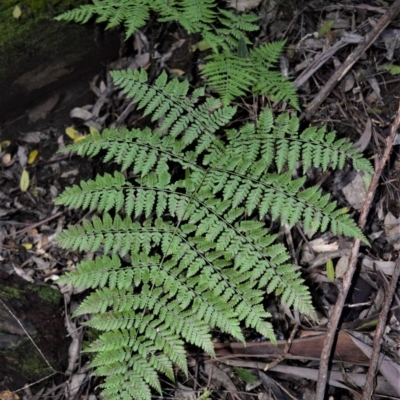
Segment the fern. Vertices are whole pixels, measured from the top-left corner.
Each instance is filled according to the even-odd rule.
[[[96,212],[91,219],[63,231],[57,239],[62,248],[95,253],[95,259],[81,262],[59,281],[92,290],[73,315],[93,314],[86,325],[101,331],[97,340],[91,343],[87,351],[95,353],[92,363],[96,375],[104,376],[103,393],[107,399],[151,399],[152,389],[161,393],[160,374],[174,379],[173,365],[177,365],[187,375],[185,343],[191,343],[214,356],[211,330],[217,329],[243,341],[242,327],[251,328],[271,341],[275,341],[269,313],[264,310],[263,303],[265,292],[279,296],[282,302],[310,316],[315,316],[310,295],[301,277],[299,268],[291,264],[286,249],[266,227],[265,220],[275,220],[292,225],[300,222],[309,233],[326,231],[366,239],[349,215],[317,187],[306,187],[306,176],[294,180],[292,171],[301,167],[304,173],[310,168],[342,168],[347,161],[357,170],[372,173],[372,167],[353,146],[322,128],[309,127],[300,133],[298,117],[285,112],[275,117],[267,106],[254,121],[228,128],[238,109],[230,104],[237,98],[251,93],[271,96],[300,108],[292,84],[273,69],[285,43],[279,42],[253,48],[246,35],[257,28],[255,16],[234,14],[217,8],[214,0],[189,0],[181,1],[95,0],[93,5],[82,6],[63,15],[62,19],[84,22],[95,15],[111,27],[123,22],[129,35],[145,23],[150,12],[157,12],[161,22],[178,21],[189,32],[200,32],[213,50],[202,73],[207,83],[221,98],[206,96],[205,88],[190,89],[187,81],[168,80],[165,71],[150,85],[145,71],[115,71],[111,73],[114,81],[154,125],[153,129],[108,129],[88,135],[84,140],[71,144],[67,149],[85,157],[103,156],[104,161],[119,164],[119,170],[67,188],[56,200],[57,205]]]
[[[327,168],[330,160],[333,167],[342,166],[346,157],[357,167],[370,173],[371,166],[349,145],[320,129],[310,128],[299,135],[297,118],[284,113],[275,119],[268,108],[262,112],[256,124],[246,124],[238,130],[227,130],[224,141],[215,133],[234,116],[236,108],[222,105],[217,99],[203,97],[204,90],[198,89],[189,97],[187,82],[168,81],[164,72],[151,87],[144,71],[119,71],[112,73],[115,82],[154,120],[163,118],[158,129],[108,130],[90,135],[86,139],[68,146],[80,155],[93,157],[104,151],[104,161],[116,161],[126,173],[107,174],[69,188],[56,200],[58,205],[97,211],[104,215],[70,228],[59,235],[58,242],[63,247],[81,251],[104,252],[93,261],[84,261],[62,279],[80,287],[96,289],[81,305],[75,315],[90,313],[97,315],[87,324],[105,332],[88,350],[98,353],[93,362],[98,375],[106,375],[105,392],[110,398],[130,396],[135,386],[135,398],[147,398],[151,388],[161,391],[157,373],[172,377],[173,362],[186,371],[184,341],[192,343],[213,355],[210,329],[217,328],[243,341],[239,322],[274,341],[272,327],[262,306],[263,288],[280,295],[284,303],[312,316],[311,299],[297,268],[289,263],[287,252],[266,229],[262,221],[267,214],[293,224],[301,220],[305,228],[313,231],[330,229],[335,233],[365,238],[348,215],[317,188],[302,190],[304,178],[293,180],[285,168],[292,169],[302,159],[305,168],[312,166]],[[178,178],[170,171],[180,167],[186,177]],[[130,261],[122,263],[120,257],[128,257]],[[274,168],[279,173],[267,172]]]
[[[289,101],[292,106],[299,110],[297,97],[292,83],[286,79],[283,75],[276,71],[271,70],[279,60],[279,56],[285,43],[286,42],[274,42],[255,49],[251,50],[247,58],[235,54],[230,51],[226,51],[222,53],[217,53],[207,57],[207,63],[203,68],[202,73],[206,78],[208,84],[218,93],[225,104],[229,104],[232,100],[249,92],[260,94],[268,94],[278,100],[285,101]]]

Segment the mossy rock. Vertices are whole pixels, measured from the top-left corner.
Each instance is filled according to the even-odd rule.
[[[16,390],[25,384],[37,381],[57,371],[65,370],[68,360],[67,354],[70,341],[67,336],[67,332],[64,326],[63,309],[63,296],[56,290],[47,286],[30,284],[17,277],[13,277],[8,280],[0,281],[0,298],[2,305],[0,312],[0,357],[3,361],[0,366],[0,382],[7,382],[6,386],[0,386],[0,390]]]
[[[88,31],[83,27],[70,24],[62,24],[54,20],[55,16],[72,7],[88,2],[88,0],[1,0],[0,5],[0,81],[12,79],[28,70],[32,67],[62,50],[63,52],[73,50],[74,46],[82,37],[82,30]]]

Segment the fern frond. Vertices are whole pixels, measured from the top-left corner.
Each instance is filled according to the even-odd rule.
[[[116,71],[111,72],[116,84],[121,86],[128,97],[132,98],[135,102],[139,102],[139,108],[145,108],[145,115],[149,114],[156,108],[158,103],[162,105],[162,114],[165,118],[159,129],[162,132],[170,127],[170,136],[175,137],[184,133],[184,137],[181,143],[186,146],[190,144],[199,137],[202,132],[206,131],[208,133],[203,135],[201,147],[202,148],[207,146],[217,138],[212,134],[223,126],[232,118],[236,111],[236,107],[226,106],[222,106],[218,100],[208,98],[203,104],[195,105],[199,99],[198,94],[189,100],[186,96],[188,88],[187,81],[180,82],[176,79],[166,84],[167,75],[164,71],[156,81],[154,88],[146,82],[147,76],[145,70],[137,71],[128,70],[126,71]],[[159,118],[162,115],[158,113],[155,119]]]
[[[219,93],[224,104],[226,105],[230,104],[232,100],[245,94],[254,83],[256,78],[253,74],[249,73],[248,68],[249,64],[248,60],[235,55],[229,52],[224,52],[220,54],[215,54],[207,57],[208,62],[207,62],[202,71],[202,75],[207,76],[207,84],[218,93]]]
[[[56,17],[56,20],[60,20],[73,21],[81,23],[87,23],[92,16],[97,15],[96,22],[107,22],[106,29],[109,29],[117,26],[121,24],[125,25],[127,37],[131,36],[134,32],[143,27],[149,18],[150,8],[148,0],[137,0],[133,1],[129,0],[93,0],[93,4],[89,5],[82,5],[76,8],[66,12]]]
[[[97,177],[65,190],[55,202],[59,205],[98,212],[90,220],[84,219],[80,225],[67,227],[56,239],[63,248],[95,253],[95,259],[82,261],[59,281],[79,287],[94,289],[80,305],[74,315],[93,314],[87,325],[102,332],[86,351],[97,353],[92,363],[97,374],[105,376],[104,395],[112,399],[150,399],[152,389],[162,393],[158,374],[164,374],[173,380],[173,364],[178,365],[187,374],[184,343],[191,343],[214,355],[210,330],[218,329],[243,341],[242,325],[252,329],[271,340],[275,340],[269,314],[262,305],[265,292],[276,294],[289,306],[309,315],[314,316],[311,297],[302,280],[299,268],[290,264],[287,249],[265,228],[265,215],[293,225],[299,221],[308,232],[331,230],[335,234],[351,235],[366,240],[362,233],[346,212],[315,186],[304,189],[306,176],[294,180],[291,173],[302,165],[304,173],[310,166],[324,169],[342,167],[347,159],[357,168],[370,173],[372,168],[351,145],[320,128],[309,128],[299,134],[299,119],[285,112],[275,118],[267,107],[255,122],[221,132],[234,116],[237,108],[228,105],[233,99],[256,90],[297,106],[292,86],[277,73],[270,73],[270,69],[278,60],[283,43],[264,46],[247,54],[236,46],[247,45],[245,33],[254,29],[256,17],[235,15],[224,11],[219,16],[224,27],[220,39],[213,38],[216,51],[204,71],[208,84],[221,95],[221,99],[205,95],[204,87],[191,91],[187,81],[170,80],[164,72],[150,85],[145,71],[112,71],[114,81],[156,125],[156,129],[106,129],[101,133],[95,132],[66,148],[80,155],[92,157],[103,153],[105,162],[112,161],[120,165],[121,171]],[[167,21],[181,18],[194,29],[200,29],[212,38],[212,29],[200,27],[217,19],[214,0],[188,0],[167,3],[157,0],[147,6]]]
[[[157,10],[163,16],[158,19],[162,22],[175,21],[180,23],[186,30],[189,34],[194,33],[201,32],[208,29],[206,28],[215,21],[217,14],[215,10],[216,5],[214,0],[181,0],[173,7],[164,1],[156,1]]]
[[[250,64],[253,70],[253,75],[257,77],[256,82],[253,87],[253,92],[261,94],[267,94],[281,101],[288,101],[295,109],[300,110],[298,99],[293,83],[290,81],[280,73],[271,69],[276,65],[279,60],[279,57],[285,44],[285,40],[280,42],[273,42],[253,49],[250,53]]]

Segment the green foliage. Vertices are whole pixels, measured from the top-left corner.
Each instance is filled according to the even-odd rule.
[[[400,74],[400,67],[399,65],[391,64],[385,64],[381,66],[383,67],[382,68],[387,71],[391,74],[393,75],[397,75]]]
[[[168,80],[162,73],[153,85],[148,85],[145,71],[113,71],[113,78],[152,120],[160,120],[158,129],[106,129],[68,147],[80,155],[93,157],[103,151],[105,160],[117,162],[125,173],[106,174],[67,189],[57,200],[58,205],[97,211],[103,215],[69,228],[59,235],[58,242],[63,247],[81,251],[102,252],[95,260],[81,262],[74,273],[67,274],[62,280],[79,287],[95,289],[80,306],[76,314],[96,314],[87,324],[104,332],[89,350],[98,353],[93,362],[97,374],[107,376],[104,386],[108,398],[135,394],[134,398],[149,398],[150,387],[160,390],[157,372],[172,377],[172,364],[176,363],[186,372],[184,341],[192,343],[213,355],[210,329],[217,328],[243,341],[239,322],[274,341],[272,327],[262,306],[264,288],[281,296],[282,301],[302,312],[313,315],[310,296],[300,276],[298,268],[290,264],[284,246],[274,243],[275,237],[268,232],[263,221],[267,214],[291,224],[301,221],[306,229],[313,231],[330,229],[335,233],[365,238],[350,217],[316,187],[303,190],[305,178],[292,179],[290,171],[302,159],[304,168],[314,167],[342,166],[346,157],[358,168],[371,172],[370,167],[355,150],[323,129],[310,128],[299,134],[298,119],[285,112],[275,119],[270,109],[266,108],[255,123],[247,123],[237,130],[227,130],[224,141],[215,133],[234,116],[236,108],[222,105],[218,99],[203,96],[204,90],[198,89],[188,96],[188,81]]]
[[[220,95],[224,104],[228,104],[233,100],[250,92],[258,94],[274,96],[278,100],[285,101],[289,101],[292,106],[299,110],[298,99],[294,88],[292,82],[288,81],[281,73],[271,70],[277,63],[285,42],[273,42],[250,51],[249,56],[245,57],[227,50],[221,53],[216,53],[207,57],[208,62],[203,68],[202,73],[207,79],[207,83]]]
[[[158,374],[174,379],[173,364],[188,373],[184,343],[191,343],[214,356],[211,330],[217,329],[243,341],[242,327],[251,328],[270,340],[275,341],[272,325],[262,303],[266,292],[280,296],[282,302],[310,316],[314,316],[310,295],[301,277],[299,268],[291,264],[286,249],[266,227],[265,220],[275,220],[292,225],[300,222],[309,233],[330,229],[333,233],[366,239],[349,215],[317,187],[305,187],[305,175],[297,179],[292,178],[292,171],[301,167],[304,173],[310,168],[342,168],[347,159],[356,169],[371,173],[372,167],[351,145],[323,128],[310,127],[299,133],[299,118],[288,112],[275,116],[267,106],[255,120],[227,129],[238,109],[230,104],[235,98],[250,93],[269,94],[298,108],[297,98],[290,83],[272,69],[278,60],[284,43],[273,43],[248,51],[245,33],[254,29],[255,16],[240,16],[221,10],[216,13],[213,0],[188,0],[165,5],[163,1],[95,1],[93,6],[72,11],[63,18],[85,21],[95,13],[112,24],[123,22],[130,31],[142,23],[125,10],[132,6],[158,12],[163,21],[179,20],[186,29],[200,30],[214,50],[203,72],[208,83],[222,98],[206,96],[204,88],[190,89],[187,81],[168,80],[165,71],[150,85],[145,71],[115,71],[111,73],[114,81],[154,125],[153,129],[105,129],[102,133],[94,132],[83,140],[70,145],[68,149],[88,158],[103,155],[104,161],[118,164],[120,170],[67,188],[57,199],[56,204],[95,212],[93,217],[67,229],[58,236],[58,243],[64,248],[95,253],[95,259],[80,262],[75,270],[60,279],[77,287],[93,289],[74,315],[93,314],[87,325],[102,332],[87,350],[96,354],[92,363],[97,375],[104,376],[103,393],[107,399],[151,399],[151,389],[162,393]],[[213,32],[211,23],[218,20],[221,25],[218,36]]]

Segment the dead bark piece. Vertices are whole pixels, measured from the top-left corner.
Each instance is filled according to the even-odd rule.
[[[283,354],[286,343],[286,341],[278,341],[277,345],[267,342],[252,342],[244,344],[238,343],[215,344],[216,358],[227,357],[226,350],[228,350],[231,356],[249,356],[262,358],[266,359],[271,358],[276,358]],[[326,334],[322,333],[310,331],[309,336],[298,339],[294,339],[290,347],[290,359],[315,360],[319,360],[320,358]],[[364,365],[368,365],[369,359],[353,342],[347,332],[340,331],[337,342],[334,349],[333,361],[338,362],[347,362],[353,364]]]

